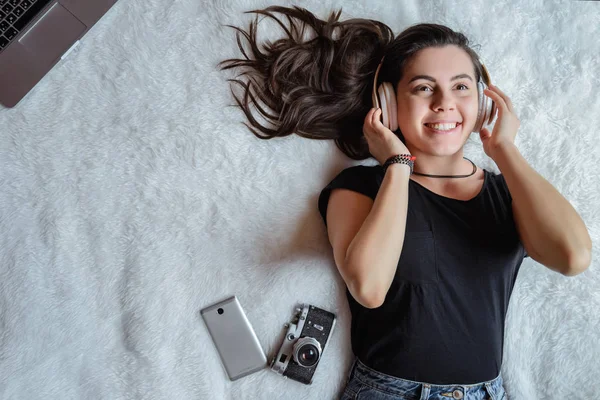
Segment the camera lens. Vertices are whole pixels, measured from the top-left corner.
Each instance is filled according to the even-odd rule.
[[[311,337],[304,337],[299,340],[294,346],[294,359],[300,366],[305,367],[311,367],[317,364],[320,358],[321,352],[321,347],[319,342],[315,339]]]
[[[224,311],[222,308],[220,308],[216,311],[218,311],[218,314],[222,315]]]
[[[311,344],[307,344],[300,349],[298,354],[300,362],[303,366],[313,366],[318,361],[319,355],[318,350],[315,346]]]

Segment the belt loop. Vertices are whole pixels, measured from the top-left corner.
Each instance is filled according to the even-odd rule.
[[[431,386],[428,384],[421,384],[422,389],[421,392],[420,400],[427,400],[431,391]]]
[[[496,400],[496,392],[493,390],[492,385],[490,382],[486,382],[485,385],[486,388],[489,395],[492,400]]]

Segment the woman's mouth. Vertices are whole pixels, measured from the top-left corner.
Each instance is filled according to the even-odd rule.
[[[442,124],[424,124],[428,131],[435,134],[451,134],[457,132],[462,125],[461,123],[446,123]]]

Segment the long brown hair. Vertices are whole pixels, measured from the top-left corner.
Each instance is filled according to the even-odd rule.
[[[242,72],[234,79],[228,79],[232,84],[232,93],[237,104],[243,111],[250,125],[244,123],[259,139],[270,139],[294,134],[311,139],[333,139],[340,150],[352,159],[361,160],[371,157],[362,130],[364,119],[372,104],[371,96],[375,71],[381,59],[386,56],[377,81],[389,81],[395,89],[401,79],[405,65],[423,48],[455,45],[466,51],[472,59],[478,81],[482,70],[478,55],[471,48],[466,36],[443,25],[426,23],[412,25],[395,37],[390,27],[379,21],[368,19],[353,19],[339,21],[342,10],[331,12],[327,20],[321,20],[304,8],[294,7],[271,6],[261,10],[246,11],[272,18],[285,31],[286,37],[264,44],[261,51],[257,42],[258,15],[250,22],[248,31],[229,25],[237,31],[236,38],[244,59],[228,59],[218,63],[222,70],[243,67]],[[252,114],[252,105],[272,127],[263,126]],[[243,98],[238,98],[233,90],[233,83],[243,87]],[[289,21],[289,27],[273,14],[282,13]],[[240,35],[246,39],[250,47],[250,55],[244,49]],[[306,27],[312,29],[313,37],[307,38]],[[399,128],[395,133],[404,141]]]

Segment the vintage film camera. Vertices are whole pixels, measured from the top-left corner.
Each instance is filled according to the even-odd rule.
[[[310,384],[325,347],[333,331],[336,321],[336,316],[332,313],[309,304],[300,304],[291,322],[284,325],[287,330],[281,348],[277,354],[271,361],[271,369],[283,376],[305,384]]]

